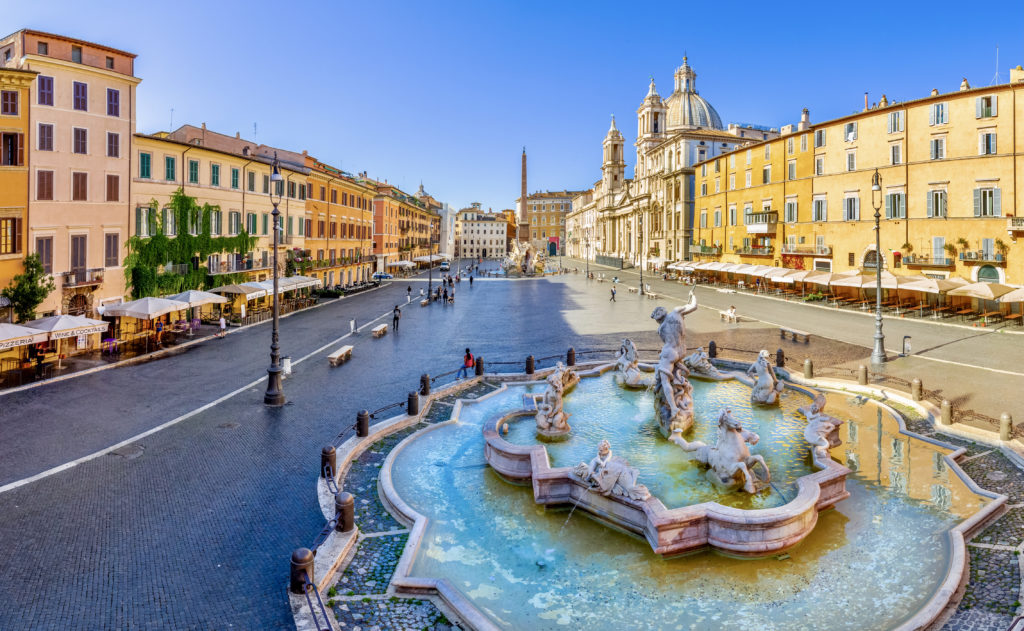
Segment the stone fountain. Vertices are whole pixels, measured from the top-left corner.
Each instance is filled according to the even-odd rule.
[[[546,440],[557,440],[562,439],[568,435],[571,429],[568,423],[569,414],[563,410],[563,398],[567,391],[579,382],[579,376],[571,369],[567,369],[559,362],[554,370],[546,379],[547,386],[537,406],[535,420],[538,436]]]
[[[658,332],[663,344],[656,370],[654,393],[655,397],[655,411],[662,434],[667,438],[676,430],[684,432],[693,426],[694,416],[691,386],[687,380],[689,372],[684,362],[686,356],[685,331],[684,317],[697,309],[696,296],[692,293],[687,305],[669,310],[659,306],[650,315],[659,325]]]

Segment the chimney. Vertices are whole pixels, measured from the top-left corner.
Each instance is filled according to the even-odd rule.
[[[868,96],[868,92],[864,92],[864,111],[867,111],[869,108]]]
[[[1013,83],[1024,81],[1024,67],[1018,65],[1017,67],[1010,70],[1010,82]]]
[[[205,132],[207,128],[206,124],[204,121],[201,125],[201,129]]]
[[[940,93],[939,92],[937,89],[933,88],[930,93],[931,96],[936,96]]]
[[[804,131],[810,127],[809,112],[809,108],[803,108],[800,120],[797,127],[798,131]]]
[[[970,86],[966,77],[964,77],[959,87],[959,91],[965,91],[970,89]]]
[[[888,102],[887,98],[885,94],[883,94],[879,102],[879,107],[884,107],[888,106]]]

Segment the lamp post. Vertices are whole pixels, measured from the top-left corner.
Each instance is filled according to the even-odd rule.
[[[589,263],[590,241],[590,228],[586,227],[584,232],[585,238],[585,253],[586,273],[586,277],[589,278]]]
[[[638,214],[638,257],[640,264],[640,285],[639,294],[644,296],[643,267],[643,218],[642,214]]]
[[[874,346],[871,356],[871,364],[880,365],[886,363],[886,356],[884,348],[884,339],[882,317],[882,283],[881,279],[882,263],[882,253],[880,247],[880,222],[881,216],[880,211],[882,204],[881,178],[876,168],[872,178],[872,205],[874,209],[876,245],[875,255],[876,275],[876,301]]]
[[[273,219],[273,289],[271,361],[268,371],[268,384],[264,399],[264,403],[269,406],[282,406],[285,402],[282,385],[279,345],[279,288],[278,252],[280,233],[280,213],[278,207],[282,197],[283,179],[280,173],[276,151],[272,167],[270,196],[273,207],[272,215]]]

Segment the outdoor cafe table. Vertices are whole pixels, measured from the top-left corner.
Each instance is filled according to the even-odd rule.
[[[943,306],[933,308],[933,317],[938,319],[940,313],[944,313],[952,311],[952,307],[947,305]]]
[[[959,310],[955,312],[955,315],[962,316],[966,319],[966,316],[973,313],[974,312],[973,308],[965,308]]]
[[[908,308],[907,311],[917,311],[919,316],[923,315],[924,311],[931,307],[926,303],[922,303],[915,306]]]
[[[981,314],[981,316],[983,319],[983,323],[987,324],[988,318],[991,317],[997,317],[1002,315],[1000,311],[992,311]]]

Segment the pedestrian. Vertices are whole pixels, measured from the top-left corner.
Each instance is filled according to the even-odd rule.
[[[611,287],[611,294],[610,301],[615,302],[616,302],[616,291],[615,286]]]
[[[469,283],[471,287],[473,284],[473,277],[471,274],[469,277]]]
[[[411,290],[412,292],[411,286],[407,286],[407,292],[408,300],[411,301]]]
[[[448,303],[448,289],[446,286],[443,291],[443,297],[444,303]]]
[[[475,367],[475,360],[469,348],[466,348],[462,366],[457,373],[457,380],[460,380],[464,377],[468,377],[468,373],[469,369]]]
[[[396,305],[393,311],[393,315],[392,330],[397,331],[399,326],[399,322],[401,317],[401,311],[398,305]]]
[[[219,337],[224,338],[226,335],[226,319],[222,313],[219,319]]]

